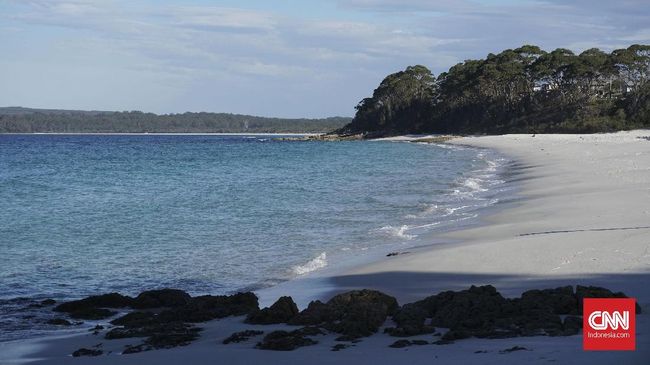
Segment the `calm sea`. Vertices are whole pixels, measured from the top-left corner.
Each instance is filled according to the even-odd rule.
[[[456,227],[474,219],[480,210],[497,202],[504,159],[486,150],[400,142],[300,142],[278,141],[269,136],[165,135],[0,135],[0,340],[25,337],[49,330],[43,322],[52,315],[24,308],[36,299],[53,298],[58,300],[114,291],[133,295],[146,288],[177,287],[194,294],[207,293],[216,294],[259,289],[332,265],[348,256],[374,250],[389,250],[414,244],[418,239],[438,230]]]

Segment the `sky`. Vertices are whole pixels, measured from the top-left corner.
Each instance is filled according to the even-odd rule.
[[[462,0],[255,0],[248,1],[164,0],[0,0],[0,106],[94,110],[137,110],[159,113],[170,113],[208,111],[283,117],[304,117],[353,116],[355,105],[372,91],[386,75],[416,64],[426,65],[437,75],[456,63],[528,44],[538,45],[547,51],[561,47],[577,52],[594,47],[609,51],[636,43],[650,44],[650,0],[570,0],[566,1]]]

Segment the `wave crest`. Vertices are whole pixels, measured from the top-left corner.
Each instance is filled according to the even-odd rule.
[[[298,265],[293,267],[293,272],[298,275],[303,275],[317,270],[327,266],[327,256],[326,252],[323,252],[315,258],[303,265]]]
[[[388,225],[378,229],[378,231],[388,236],[390,236],[408,240],[412,239],[417,236],[406,233],[407,230],[411,228],[407,225],[403,225],[399,227],[395,227],[390,225]]]

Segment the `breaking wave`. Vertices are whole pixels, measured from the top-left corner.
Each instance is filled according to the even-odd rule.
[[[323,252],[315,258],[303,265],[298,265],[293,267],[293,272],[298,275],[303,275],[317,270],[326,267],[328,263],[327,260],[327,256],[326,252]]]

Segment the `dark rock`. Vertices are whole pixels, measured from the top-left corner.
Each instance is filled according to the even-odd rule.
[[[344,311],[350,307],[359,304],[363,304],[380,305],[384,307],[388,315],[392,315],[398,310],[398,304],[395,298],[375,290],[363,289],[365,290],[357,290],[351,291],[337,295],[330,299],[327,303],[335,312]]]
[[[340,321],[326,324],[325,328],[333,332],[339,333],[352,339],[369,336],[376,332],[379,328],[386,320],[386,307],[382,305],[365,303],[360,303],[350,307],[342,316]]]
[[[95,320],[99,320],[108,318],[118,313],[116,312],[102,308],[83,308],[69,313],[70,317],[76,319]]]
[[[509,353],[517,351],[529,351],[527,348],[519,346],[515,346],[501,351],[498,352],[501,354]]]
[[[344,335],[338,338],[344,340],[350,340],[371,335],[384,323],[388,315],[393,315],[398,309],[397,301],[392,297],[375,290],[356,290],[337,295],[325,303],[318,301],[312,301],[307,308],[293,317],[288,323],[296,325],[321,325],[328,330]]]
[[[583,321],[582,317],[572,316],[568,316],[564,319],[563,326],[563,331],[562,335],[567,336],[579,334],[582,329]]]
[[[323,326],[329,330],[343,335],[348,338],[352,339],[369,336],[376,332],[385,321],[388,315],[392,315],[397,311],[398,307],[396,299],[378,291],[370,290],[357,290],[340,294],[330,299],[327,303],[336,321],[327,323]]]
[[[344,342],[350,342],[355,343],[359,341],[359,337],[358,336],[354,336],[344,335],[335,338],[335,341]]]
[[[308,307],[299,313],[291,319],[288,323],[294,325],[316,325],[336,320],[336,316],[334,312],[330,306],[317,300],[309,303]]]
[[[271,306],[249,314],[245,321],[246,323],[257,324],[270,324],[285,323],[289,321],[299,313],[297,306],[291,297],[285,296],[280,298]]]
[[[169,334],[180,333],[182,334],[191,331],[194,327],[191,325],[180,322],[172,322],[170,323],[157,323],[141,327],[135,327],[131,328],[127,327],[116,327],[107,332],[105,336],[106,339],[115,339],[139,337],[147,337],[162,334]]]
[[[583,302],[583,298],[628,298],[624,293],[620,292],[615,293],[608,289],[600,287],[591,286],[587,286],[589,287],[578,285],[576,288],[576,295],[578,302],[579,313],[582,314]],[[636,314],[641,314],[641,307],[637,302],[635,307],[636,311]]]
[[[42,300],[40,303],[41,306],[50,306],[56,304],[56,301],[52,299],[44,299],[46,300]]]
[[[313,326],[307,326],[293,331],[301,335],[306,336],[325,335],[326,333],[321,329],[317,327]]]
[[[47,324],[55,325],[70,326],[72,325],[72,323],[65,319],[59,318],[55,318],[47,321]]]
[[[398,340],[391,344],[389,347],[396,348],[401,348],[409,346],[411,346],[411,341],[403,339],[404,340]]]
[[[527,336],[540,335],[561,335],[563,330],[561,318],[550,310],[533,310],[531,311],[524,311],[522,315],[515,317],[515,325],[520,329],[521,335]],[[507,336],[511,338],[515,336]]]
[[[389,347],[396,348],[401,348],[410,346],[415,345],[425,345],[429,344],[429,342],[424,340],[408,340],[402,339],[404,340],[398,340],[393,343],[393,344],[389,345]]]
[[[143,345],[134,346],[133,348],[127,348],[124,353],[133,353],[153,349],[166,348],[170,348],[178,346],[185,346],[197,338],[201,329],[182,323],[169,323],[165,324],[160,324],[136,328],[115,328],[106,333],[105,339],[115,339],[139,337],[147,337]]]
[[[256,336],[261,335],[265,332],[262,331],[254,330],[244,330],[246,331],[236,332],[230,335],[228,338],[224,339],[222,343],[225,344],[233,343],[237,343],[249,340],[251,336],[252,337]]]
[[[30,308],[40,308],[53,305],[57,302],[55,300],[51,299],[46,299],[36,303],[32,303],[27,306]]]
[[[407,251],[403,251],[405,252],[391,252],[386,255],[386,257],[390,257],[400,255],[406,254],[410,253]]]
[[[178,289],[171,289],[167,288],[165,289],[153,290],[142,292],[135,298],[132,301],[131,307],[138,309],[158,308],[167,307],[177,307],[185,305],[190,301],[191,297],[190,295],[183,291]]]
[[[156,349],[166,348],[170,348],[187,345],[199,337],[198,332],[202,329],[191,327],[183,331],[155,333],[144,341],[146,344]]]
[[[152,347],[145,344],[140,344],[138,345],[127,345],[126,344],[125,349],[122,353],[123,354],[132,354],[141,352],[145,351],[149,351],[153,349]]]
[[[252,292],[247,292],[226,296],[202,296],[193,298],[186,304],[182,306],[163,311],[156,318],[157,321],[166,322],[181,321],[195,323],[202,322],[234,315],[234,316],[248,314],[258,310],[259,309],[257,297]]]
[[[256,347],[262,349],[280,351],[290,351],[300,347],[318,344],[317,342],[294,331],[289,332],[287,331],[275,331],[268,334],[263,338],[262,342],[258,343]]]
[[[157,314],[152,312],[140,311],[129,313],[112,321],[112,324],[120,326],[112,329],[105,334],[105,338],[112,339],[139,337],[147,337],[143,344],[126,348],[123,353],[127,354],[161,348],[167,348],[186,345],[197,338],[200,328],[193,327],[190,323],[206,321],[231,315],[241,315],[258,309],[257,297],[252,293],[239,293],[229,296],[203,296],[192,298],[180,305],[187,298],[182,292],[173,290],[143,292],[139,297],[141,301],[139,306],[170,306],[172,307]]]
[[[532,290],[527,291],[522,294],[520,304],[523,310],[536,309],[549,309],[555,314],[578,314],[578,300],[573,291],[573,286],[566,286],[554,289]]]
[[[449,340],[441,339],[442,340],[434,341],[433,344],[438,345],[444,345],[453,344],[454,342],[453,340]]]
[[[103,294],[105,295],[92,296],[79,300],[62,303],[54,308],[53,310],[59,312],[77,312],[91,308],[122,308],[130,306],[132,303],[133,298],[116,293]]]
[[[342,315],[339,321],[325,324],[324,327],[333,332],[339,333],[351,339],[369,336],[376,332],[385,321],[387,317],[387,311],[385,305],[381,304],[363,303],[358,303],[349,306],[347,310],[342,311]]]
[[[461,328],[454,328],[445,333],[441,338],[444,341],[453,341],[461,339],[465,339],[470,337],[474,334],[469,330]]]
[[[98,349],[94,349],[80,348],[72,353],[73,358],[74,357],[89,356],[97,356],[102,355],[103,351]]]
[[[412,308],[407,305],[403,307],[406,314],[402,317],[396,315],[398,327],[387,331],[394,334],[418,334],[419,330],[441,327],[451,329],[442,337],[442,341],[453,341],[474,336],[482,338],[504,338],[525,335],[557,334],[563,331],[562,324],[559,316],[554,312],[558,310],[555,305],[550,304],[553,299],[546,299],[552,296],[564,299],[565,288],[543,292],[528,292],[527,299],[505,299],[491,286],[484,286],[480,287],[472,286],[470,289],[456,292],[448,291],[429,297],[412,304]],[[432,317],[430,327],[423,325],[422,316]],[[569,309],[565,306],[561,310]],[[424,310],[424,314],[417,310]]]
[[[110,323],[115,325],[129,327],[140,327],[155,324],[156,322],[156,315],[151,312],[147,312],[136,311],[127,314],[123,316],[111,321]]]
[[[427,316],[427,311],[420,306],[412,304],[406,304],[399,309],[393,316],[393,320],[397,325],[396,327],[386,328],[384,332],[396,337],[408,337],[417,335],[433,333],[436,329],[432,326],[425,324]]]
[[[509,304],[496,290],[494,287],[488,285],[480,287],[472,286],[470,289],[457,292],[449,291],[440,293],[436,296],[425,299],[428,303],[424,307],[432,316],[432,325],[437,327],[452,328],[465,327],[469,329],[482,327],[486,321],[507,313],[510,309]]]
[[[342,344],[337,344],[333,346],[332,345],[331,351],[339,351],[347,348],[354,345]]]

